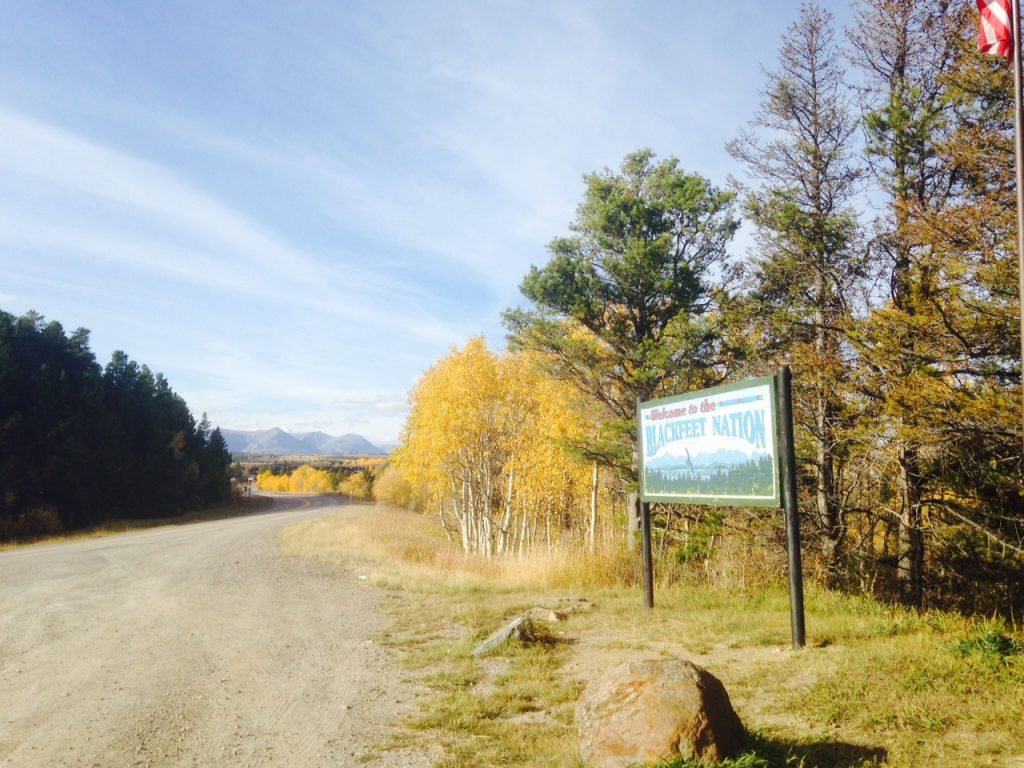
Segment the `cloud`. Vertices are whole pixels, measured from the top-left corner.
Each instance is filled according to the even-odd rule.
[[[500,310],[522,300],[516,289],[529,266],[547,261],[546,243],[567,232],[583,192],[582,174],[617,165],[626,153],[646,145],[721,184],[735,167],[721,145],[756,108],[759,63],[772,64],[779,33],[800,3],[741,0],[710,13],[705,5],[654,0],[642,12],[616,2],[393,2],[301,0],[298,13],[256,3],[243,14],[222,4],[83,11],[77,4],[9,15],[0,68],[0,265],[5,303],[92,328],[99,355],[119,347],[164,373],[191,405],[225,426],[344,429],[343,419],[375,419],[382,436],[395,435],[416,377],[449,348],[484,330],[493,345],[501,342]]]
[[[248,295],[274,302],[296,304],[325,315],[403,331],[440,343],[461,335],[430,310],[431,296],[416,284],[394,279],[394,274],[355,266],[342,249],[331,252],[331,258],[310,254],[289,245],[243,215],[163,167],[133,157],[8,110],[0,109],[0,166],[9,183],[19,176],[26,184],[49,187],[42,209],[18,208],[12,183],[0,221],[0,238],[27,249],[76,254],[213,290]]]

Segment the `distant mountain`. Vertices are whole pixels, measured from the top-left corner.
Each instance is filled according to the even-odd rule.
[[[386,451],[374,445],[360,435],[348,434],[338,437],[319,432],[289,434],[278,428],[265,430],[249,431],[225,429],[221,430],[230,452],[269,455],[384,455]]]
[[[753,461],[757,461],[768,454],[756,451],[749,454],[735,449],[720,449],[709,453],[695,453],[688,459],[685,453],[681,456],[668,453],[656,458],[645,461],[644,464],[647,469],[680,469],[691,468],[696,469],[719,468],[725,466],[733,466]]]
[[[325,446],[338,439],[321,431],[307,433],[294,433],[290,435],[299,440],[306,445],[311,446],[319,450]]]
[[[233,453],[248,453],[270,455],[297,455],[309,452],[309,446],[297,438],[278,428],[274,428],[266,430],[246,431],[222,429],[221,432],[227,443],[229,451]]]
[[[371,443],[363,437],[357,434],[351,433],[336,437],[319,432],[311,433],[297,433],[293,435],[305,444],[326,455],[370,455],[383,454],[387,451]]]

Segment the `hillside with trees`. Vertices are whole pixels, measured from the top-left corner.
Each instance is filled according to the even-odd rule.
[[[167,517],[225,501],[231,495],[228,474],[230,455],[219,429],[212,429],[205,416],[198,423],[164,377],[117,351],[102,369],[88,346],[88,331],[80,328],[68,336],[60,324],[30,312],[20,318],[0,311],[0,540],[17,539],[87,528],[107,520]]]
[[[570,233],[551,240],[547,264],[533,267],[520,286],[528,305],[505,313],[509,351],[492,353],[479,338],[438,361],[414,390],[404,441],[391,462],[388,494],[439,517],[446,531],[467,550],[495,558],[553,546],[632,545],[636,512],[636,402],[775,372],[784,363],[793,369],[804,555],[811,577],[828,588],[876,595],[917,609],[935,607],[1019,617],[1024,609],[1024,505],[1021,421],[1020,305],[1016,285],[1011,77],[1003,60],[976,52],[976,16],[966,4],[858,0],[850,27],[838,30],[826,9],[806,4],[782,40],[777,63],[766,70],[763,99],[727,147],[746,172],[726,190],[647,149],[626,155],[618,169],[589,173]],[[781,578],[782,524],[778,512],[656,505],[654,537],[663,572],[681,566],[712,582],[722,569],[748,568],[756,579]],[[729,251],[741,215],[753,230],[753,245],[745,255]]]

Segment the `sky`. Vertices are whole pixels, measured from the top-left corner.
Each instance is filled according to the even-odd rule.
[[[18,316],[31,309],[71,331],[84,326],[101,365],[118,349],[164,375],[197,417],[204,412],[220,428],[358,433],[378,444],[397,442],[418,377],[451,349],[482,333],[495,351],[505,345],[501,311],[524,302],[517,287],[531,266],[547,263],[549,241],[568,233],[587,173],[617,166],[628,152],[647,147],[722,186],[743,173],[723,147],[753,115],[782,34],[800,9],[798,0],[559,2],[292,0],[288,2],[200,2],[0,0],[0,309]],[[845,3],[824,3],[843,22],[850,16]],[[743,234],[732,248],[742,258]]]

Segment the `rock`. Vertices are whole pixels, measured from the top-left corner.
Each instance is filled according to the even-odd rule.
[[[744,729],[721,682],[705,670],[688,661],[677,659],[632,660],[616,667],[589,685],[577,704],[576,717],[579,730],[579,753],[584,763],[593,768],[617,768],[669,760],[678,756],[711,765],[736,754],[744,742]]]
[[[471,655],[477,657],[512,639],[518,639],[525,640],[530,638],[534,633],[533,623],[526,615],[518,617],[510,623],[490,636],[473,651]]]
[[[539,634],[535,622],[556,623],[566,620],[571,613],[593,610],[593,603],[583,598],[564,598],[559,601],[559,607],[555,609],[538,606],[529,609],[492,635],[473,651],[471,655],[476,657],[488,652],[497,646],[512,639],[535,640]]]
[[[533,621],[541,621],[551,623],[557,623],[566,619],[567,614],[551,609],[539,606],[535,606],[521,615]]]
[[[572,598],[561,598],[558,602],[557,611],[561,614],[565,616],[573,614],[591,612],[595,606],[593,602],[585,598],[577,597]]]

